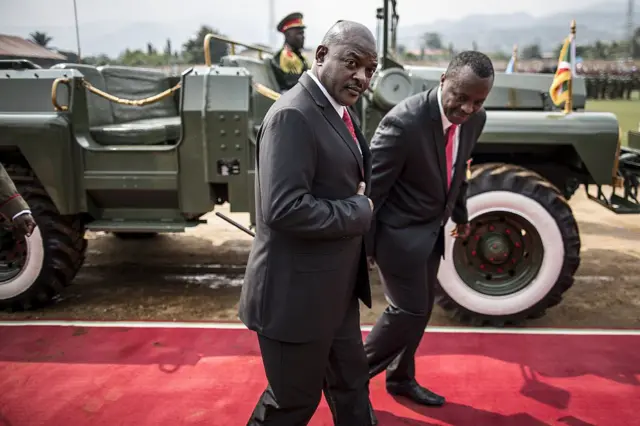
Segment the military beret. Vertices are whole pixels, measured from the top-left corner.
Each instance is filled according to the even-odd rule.
[[[282,33],[289,29],[294,28],[300,28],[304,29],[305,27],[303,23],[303,16],[300,12],[295,12],[288,15],[280,21],[277,26],[277,30]]]

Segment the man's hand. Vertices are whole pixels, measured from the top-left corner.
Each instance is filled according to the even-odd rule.
[[[465,239],[469,237],[471,232],[471,228],[470,223],[466,222],[468,223],[462,224],[457,224],[455,228],[451,231],[451,236],[455,238],[461,239]]]
[[[25,235],[30,236],[37,225],[32,215],[28,213],[24,213],[12,220],[13,228],[13,232],[16,239],[22,239]]]
[[[360,182],[358,186],[357,193],[359,195],[365,195],[365,192],[366,186],[365,182]],[[373,212],[374,206],[372,200],[367,197],[371,209]]]

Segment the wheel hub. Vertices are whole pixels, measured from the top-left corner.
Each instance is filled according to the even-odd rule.
[[[511,253],[511,246],[510,241],[506,239],[503,235],[496,233],[490,233],[481,237],[479,247],[480,252],[485,261],[497,265],[504,264],[508,259]]]
[[[453,249],[453,260],[457,273],[468,286],[481,293],[492,296],[505,296],[519,291],[526,287],[536,276],[540,268],[544,254],[542,242],[535,226],[521,216],[512,213],[496,211],[482,215],[471,222],[471,236],[465,241],[456,240]]]

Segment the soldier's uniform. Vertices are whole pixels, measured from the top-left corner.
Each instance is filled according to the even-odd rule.
[[[11,222],[16,217],[23,213],[30,213],[28,205],[18,192],[13,182],[4,168],[0,163],[0,214],[6,221]]]
[[[308,62],[301,52],[295,50],[285,42],[284,46],[272,57],[272,64],[276,78],[282,91],[288,90],[297,84],[298,80],[302,73],[310,69]],[[283,19],[277,26],[277,30],[284,34],[288,29],[295,28],[299,28],[304,29],[305,27],[302,20],[303,16],[301,13],[292,13]]]

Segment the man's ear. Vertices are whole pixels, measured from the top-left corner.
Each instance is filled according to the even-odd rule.
[[[319,45],[316,50],[315,56],[315,60],[316,64],[321,65],[323,64],[324,60],[325,59],[328,52],[327,46]]]
[[[445,79],[445,73],[442,73],[440,78],[440,82],[441,84],[444,83]]]

